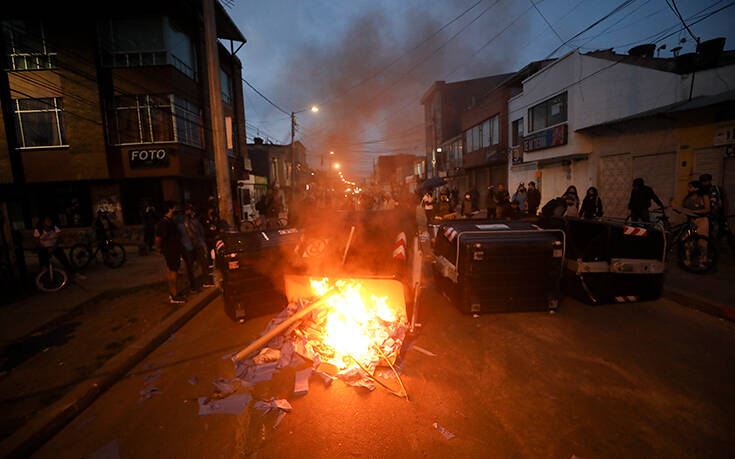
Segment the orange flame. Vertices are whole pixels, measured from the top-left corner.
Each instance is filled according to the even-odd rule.
[[[394,323],[400,320],[396,310],[389,305],[387,296],[379,296],[363,291],[360,282],[353,280],[337,280],[335,284],[339,292],[326,300],[326,318],[323,336],[323,343],[334,350],[334,357],[328,361],[342,370],[352,365],[352,359],[365,364],[381,358],[376,346],[382,346],[389,337],[389,333],[386,329],[386,323]],[[322,297],[331,287],[328,278],[311,281],[312,292]]]

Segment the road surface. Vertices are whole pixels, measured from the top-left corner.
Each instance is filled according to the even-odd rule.
[[[249,409],[242,415],[197,416],[197,397],[211,395],[215,377],[233,377],[234,367],[221,357],[243,347],[263,330],[270,317],[259,318],[238,326],[225,317],[221,298],[212,303],[39,450],[34,457],[56,459],[87,457],[104,447],[119,448],[121,458],[338,457],[570,457],[574,454],[586,458],[655,457],[729,457],[735,449],[735,390],[735,325],[662,299],[654,302],[590,307],[566,298],[557,314],[529,313],[483,315],[478,319],[460,314],[430,287],[424,291],[422,330],[414,344],[436,353],[435,357],[408,349],[403,365],[403,379],[412,401],[407,402],[378,387],[375,391],[347,386],[338,380],[330,388],[313,375],[308,395],[293,397],[293,373],[291,369],[252,389],[255,399],[274,397],[289,399],[294,410],[273,430],[274,417]],[[163,370],[154,384],[162,393],[138,403],[145,378],[159,369]],[[432,425],[435,421],[457,436],[447,441]]]

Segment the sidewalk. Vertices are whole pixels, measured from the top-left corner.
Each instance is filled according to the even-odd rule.
[[[54,293],[38,293],[13,303],[0,307],[0,348],[19,340],[39,329],[72,313],[82,305],[107,292],[120,291],[165,282],[165,266],[163,258],[157,254],[142,256],[128,252],[128,259],[121,268],[111,269],[101,265],[93,266],[85,271],[86,279],[73,282],[61,291]]]
[[[714,271],[706,274],[694,274],[683,271],[677,265],[675,257],[668,262],[668,272],[664,288],[664,295],[686,306],[695,308],[707,313],[730,320],[735,321],[735,261],[726,253],[720,253],[720,258]]]

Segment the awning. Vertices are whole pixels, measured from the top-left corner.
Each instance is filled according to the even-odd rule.
[[[244,43],[247,41],[234,22],[227,13],[222,5],[217,1],[215,1],[215,16],[217,35],[218,38],[236,41]]]
[[[550,158],[541,159],[534,161],[527,161],[530,163],[535,162],[539,168],[544,166],[561,163],[567,161],[571,162],[576,161],[587,160],[591,153],[581,153],[579,154],[573,154],[561,156]]]
[[[726,104],[732,104],[735,100],[735,90],[732,90],[718,94],[707,96],[701,96],[688,100],[678,102],[617,119],[597,124],[576,129],[575,132],[585,131],[594,128],[605,127],[640,118],[653,117],[660,115],[698,109],[711,106]]]

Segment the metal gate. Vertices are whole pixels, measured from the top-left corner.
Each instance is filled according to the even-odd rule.
[[[712,148],[697,150],[695,152],[692,174],[692,180],[697,180],[701,174],[710,173],[713,177],[712,182],[717,185],[721,186],[723,184],[722,179],[722,173],[724,153],[724,148],[720,147]]]
[[[675,197],[676,171],[676,152],[641,156],[637,156],[633,158],[633,175],[644,179],[646,185],[650,186],[665,205]]]
[[[624,217],[628,215],[628,211],[627,206],[631,188],[632,176],[632,160],[631,155],[626,153],[618,155],[602,157],[599,178],[600,189],[599,193],[603,203],[603,209],[606,216],[619,217]]]

